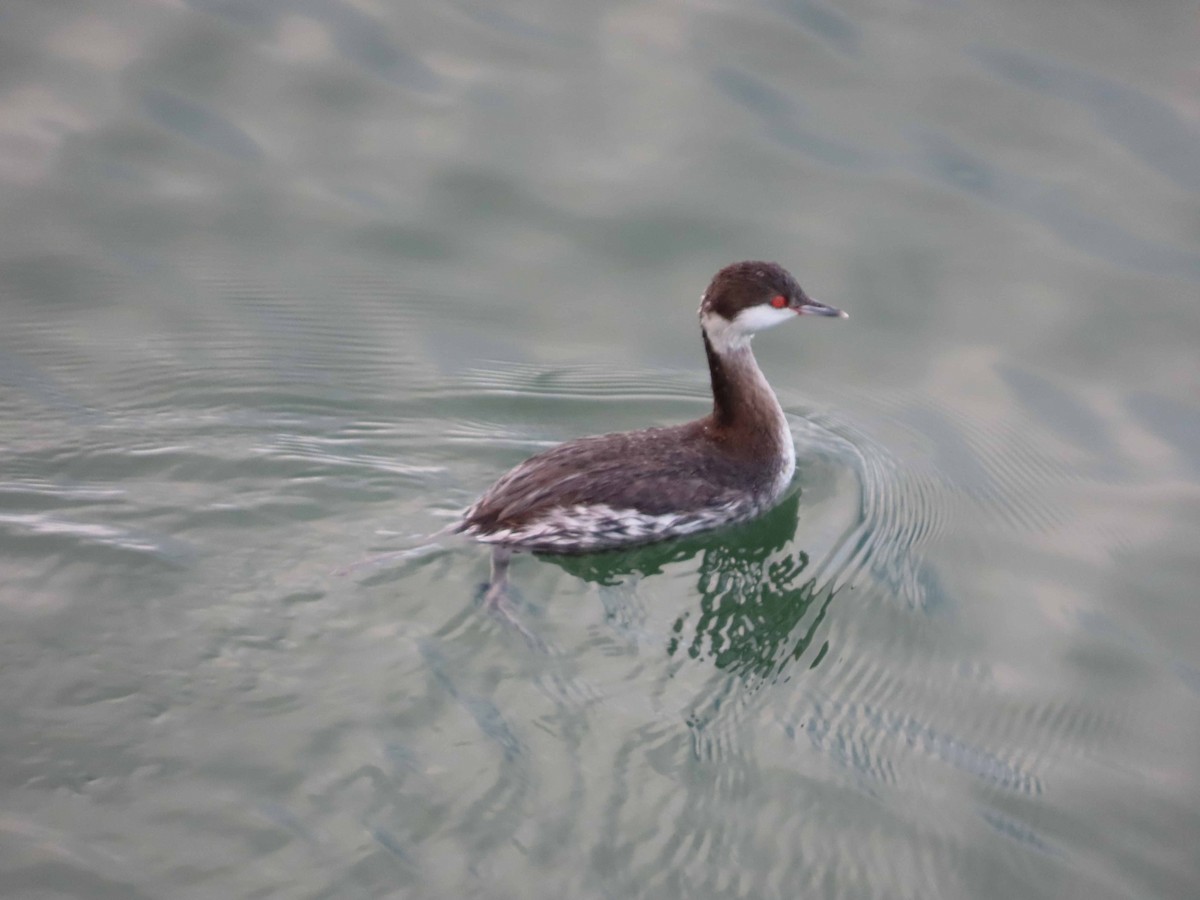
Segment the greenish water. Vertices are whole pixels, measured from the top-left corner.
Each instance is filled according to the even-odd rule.
[[[1194,898],[1200,891],[1200,356],[1200,12],[1193,3],[819,2],[585,4],[106,0],[101,3],[13,3],[0,10],[0,887],[3,897],[567,897]],[[487,548],[452,542],[335,576],[362,556],[417,548],[512,463],[560,439],[701,416],[709,400],[694,308],[715,269],[745,257],[780,260],[815,297],[851,311],[848,322],[801,322],[759,336],[756,351],[793,424],[800,464],[790,499],[756,523],[690,540],[603,557],[513,563],[522,634],[476,605]]]

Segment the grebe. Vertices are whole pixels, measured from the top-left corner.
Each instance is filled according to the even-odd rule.
[[[785,415],[753,355],[749,342],[754,334],[800,315],[846,317],[846,312],[810,299],[789,272],[773,262],[743,261],[720,269],[703,295],[698,315],[711,376],[713,407],[711,414],[687,424],[582,438],[568,442],[525,460],[499,479],[464,514],[453,530],[493,545],[492,576],[485,598],[494,607],[504,596],[509,558],[515,550],[552,554],[576,554],[655,542],[753,518],[772,506],[784,493],[795,470],[795,450]]]

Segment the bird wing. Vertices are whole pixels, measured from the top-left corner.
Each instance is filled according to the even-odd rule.
[[[649,515],[664,515],[683,509],[717,507],[733,501],[739,493],[734,489],[736,466],[717,455],[698,454],[680,432],[684,426],[577,440],[560,445],[524,461],[502,477],[465,513],[464,525],[486,531],[537,518],[550,509],[603,504],[614,509],[631,509]]]

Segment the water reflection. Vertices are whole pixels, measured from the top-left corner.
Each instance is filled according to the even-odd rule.
[[[653,545],[628,553],[546,558],[585,581],[611,586],[631,576],[660,574],[667,565],[700,557],[698,580],[699,608],[686,611],[675,620],[666,648],[668,655],[711,660],[717,668],[731,673],[765,679],[777,677],[789,664],[799,660],[808,649],[834,595],[827,581],[822,587],[812,571],[809,552],[794,546],[800,512],[801,493],[797,490],[761,518],[713,537]],[[823,645],[810,665],[817,666],[829,648]]]
[[[716,546],[704,554],[699,581],[701,597],[699,617],[691,624],[687,612],[676,620],[668,654],[686,653],[691,658],[710,658],[719,669],[764,679],[778,676],[788,664],[799,660],[809,647],[835,593],[820,588],[810,571],[810,556],[804,550],[790,548],[797,522],[799,495],[794,495],[772,515],[774,529],[750,528],[736,540]],[[829,647],[823,645],[810,665],[817,666]],[[789,522],[786,532],[780,526]]]

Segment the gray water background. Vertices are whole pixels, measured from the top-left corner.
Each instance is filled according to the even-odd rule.
[[[591,3],[349,0],[108,0],[0,6],[0,897],[1196,898],[1200,891],[1200,8],[1190,2],[959,0]],[[522,557],[512,569],[523,634],[476,605],[487,550],[451,543],[336,576],[334,571],[368,554],[418,548],[510,464],[561,439],[701,416],[709,403],[694,307],[716,268],[745,257],[780,260],[814,296],[851,311],[849,321],[800,321],[757,338],[758,356],[792,421],[801,458],[793,496],[760,522],[678,544],[562,564]]]

